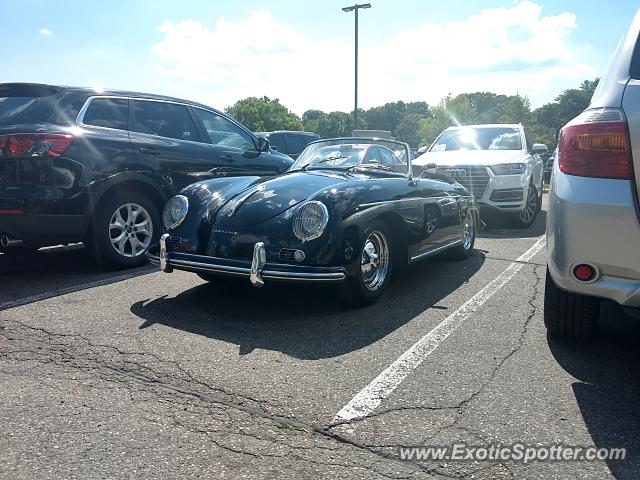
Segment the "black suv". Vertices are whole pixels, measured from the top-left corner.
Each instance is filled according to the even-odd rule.
[[[283,154],[270,151],[268,141],[256,138],[251,132],[219,111],[193,102],[155,95],[121,91],[106,91],[35,84],[0,84],[0,248],[6,253],[37,248],[46,245],[84,241],[100,263],[126,267],[143,264],[147,247],[156,241],[161,229],[160,212],[166,200],[188,184],[208,178],[245,175],[258,176],[278,175],[290,167],[292,160]]]
[[[259,138],[263,137],[269,140],[272,149],[285,154],[289,156],[293,159],[297,159],[307,145],[312,142],[320,139],[320,136],[312,132],[298,131],[275,131],[273,132],[256,132],[256,134]]]

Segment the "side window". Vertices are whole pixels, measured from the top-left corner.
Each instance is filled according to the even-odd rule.
[[[287,146],[285,142],[285,137],[283,134],[275,133],[268,136],[271,145],[275,147],[278,151],[284,153],[288,153]]]
[[[182,140],[199,141],[196,127],[187,109],[184,105],[180,105],[163,102],[132,100],[133,118],[133,126],[132,131]]]
[[[305,136],[301,135],[292,134],[288,134],[287,139],[288,153],[292,153],[297,154],[301,153],[306,145]]]
[[[212,144],[246,150],[256,148],[253,138],[243,130],[227,119],[219,115],[209,111],[198,108],[194,108],[196,115],[202,122]]]
[[[83,124],[109,128],[127,130],[128,122],[128,99],[100,98],[94,98],[91,101],[82,119]]]
[[[369,148],[366,157],[363,161],[363,163],[369,163],[373,162],[378,163],[382,163],[379,153],[380,148],[375,147],[371,147],[373,148]]]
[[[400,163],[399,162],[393,153],[381,147],[380,151],[381,163],[385,165],[392,166],[398,165]]]

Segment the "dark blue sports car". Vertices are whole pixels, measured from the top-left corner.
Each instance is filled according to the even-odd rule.
[[[356,305],[371,304],[380,298],[394,270],[443,251],[449,251],[454,258],[465,258],[472,253],[479,223],[478,210],[470,193],[452,178],[438,173],[434,165],[413,168],[410,148],[404,143],[382,139],[341,138],[312,142],[287,172],[276,177],[230,177],[199,182],[189,186],[167,203],[163,214],[164,232],[159,244],[149,251],[148,258],[168,273],[175,269],[193,272],[209,281],[219,276],[245,277],[257,288],[274,281],[329,283],[335,284],[347,300]]]

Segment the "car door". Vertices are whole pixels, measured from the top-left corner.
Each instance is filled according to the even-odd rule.
[[[215,169],[220,163],[216,151],[210,149],[207,144],[202,142],[196,125],[186,105],[169,102],[143,99],[130,99],[130,139],[140,164],[152,166],[159,170],[176,191],[194,182],[215,177]]]
[[[209,144],[208,148],[215,152],[221,163],[216,171],[218,176],[245,176],[249,175],[264,176],[275,175],[281,173],[289,166],[285,162],[277,162],[269,152],[259,152],[257,144],[257,140],[246,130],[218,113],[198,107],[192,107],[192,111],[200,124],[202,130]]]
[[[418,254],[424,254],[447,245],[461,238],[460,196],[453,185],[444,180],[438,179],[437,174],[433,176],[423,176],[416,179],[417,195],[419,199],[419,216],[422,226],[420,244],[418,248]]]

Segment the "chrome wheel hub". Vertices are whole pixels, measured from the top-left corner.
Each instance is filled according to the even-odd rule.
[[[475,237],[475,233],[474,220],[472,214],[468,213],[464,221],[463,228],[463,246],[464,250],[468,250],[472,247]]]
[[[361,259],[361,277],[366,288],[371,291],[375,291],[381,287],[385,281],[389,268],[389,249],[387,241],[383,234],[379,231],[375,231],[370,234],[365,242],[362,252]]]
[[[142,255],[148,248],[151,242],[153,235],[153,225],[149,213],[140,205],[133,203],[129,203],[121,206],[114,212],[111,218],[109,226],[109,235],[112,246],[119,255],[130,258]]]

